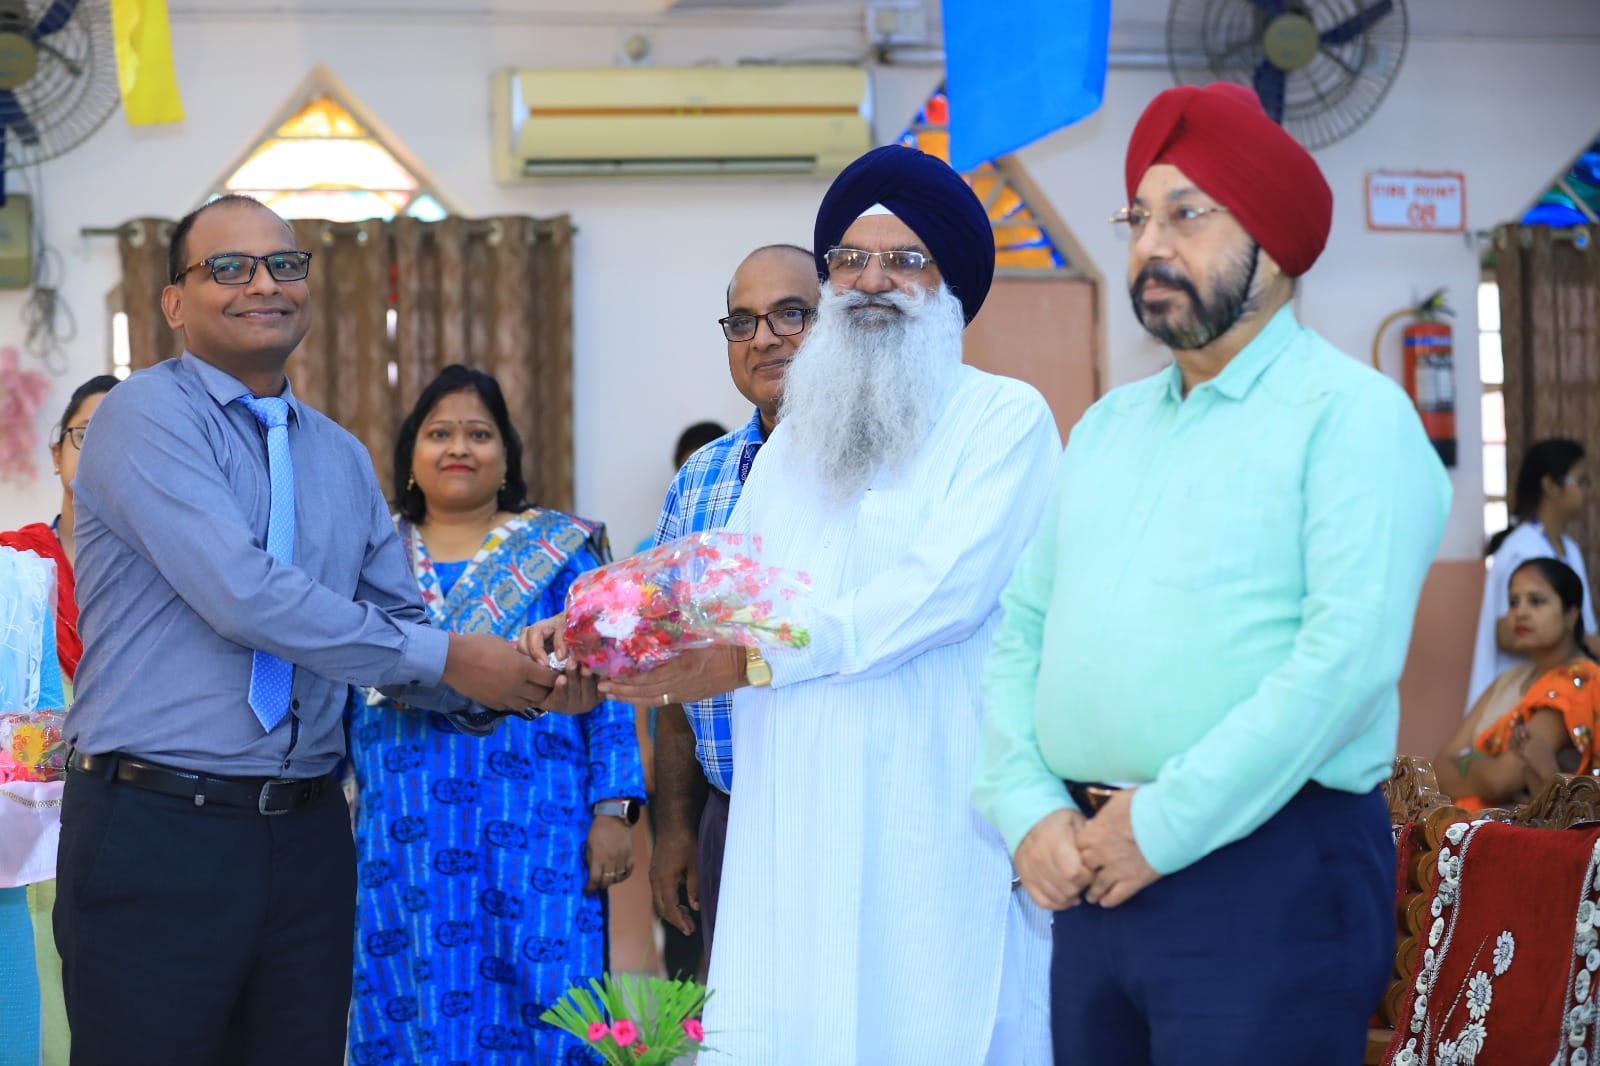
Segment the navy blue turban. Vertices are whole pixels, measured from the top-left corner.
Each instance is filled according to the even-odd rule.
[[[991,286],[995,265],[995,247],[991,223],[980,201],[962,177],[940,158],[896,143],[872,150],[849,165],[833,182],[820,205],[814,231],[814,252],[819,275],[826,277],[825,253],[838,245],[846,230],[868,209],[879,203],[906,224],[927,247],[947,284],[960,301],[968,324],[977,315]]]

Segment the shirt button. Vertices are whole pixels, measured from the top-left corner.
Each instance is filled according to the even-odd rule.
[[[291,701],[291,709],[297,711],[300,709],[300,701],[297,699]]]

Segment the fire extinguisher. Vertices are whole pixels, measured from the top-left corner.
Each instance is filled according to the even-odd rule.
[[[1427,435],[1447,467],[1454,467],[1458,459],[1455,419],[1455,387],[1452,328],[1443,318],[1454,314],[1444,302],[1445,289],[1440,289],[1415,306],[1396,313],[1385,319],[1374,339],[1373,362],[1378,365],[1378,345],[1384,331],[1396,319],[1409,316],[1413,319],[1402,330],[1403,356],[1403,385],[1415,404]]]

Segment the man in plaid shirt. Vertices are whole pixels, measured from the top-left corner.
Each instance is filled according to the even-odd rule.
[[[721,528],[731,514],[760,447],[776,424],[784,372],[811,324],[819,298],[819,284],[811,251],[792,245],[769,245],[752,252],[737,268],[727,294],[728,316],[720,320],[728,345],[729,370],[737,390],[757,408],[748,423],[695,451],[678,473],[666,496],[655,539],[658,545],[688,534]],[[699,912],[706,961],[709,965],[733,774],[729,695],[722,695],[701,702],[663,707],[658,719],[654,756],[656,841],[649,870],[657,915],[689,936],[696,928],[694,913]]]

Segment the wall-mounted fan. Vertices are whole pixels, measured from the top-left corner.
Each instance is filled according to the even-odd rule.
[[[119,94],[108,5],[94,0],[0,0],[0,202],[4,194],[4,171],[50,159],[78,145],[103,124],[118,106]]]
[[[1348,135],[1372,115],[1395,79],[1405,52],[1408,22],[1403,0],[1173,0],[1168,16],[1167,39],[1169,63],[1176,81],[1193,85],[1222,79],[1253,87],[1266,111],[1309,149],[1323,147]]]

